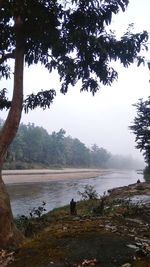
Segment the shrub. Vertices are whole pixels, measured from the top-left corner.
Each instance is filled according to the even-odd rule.
[[[36,218],[36,217],[40,218],[46,210],[45,207],[46,203],[44,201],[41,203],[43,204],[37,207],[32,208],[30,211],[30,217],[32,218]]]
[[[78,191],[78,193],[81,197],[83,200],[91,200],[98,199],[98,194],[94,188],[94,186],[89,185],[85,185],[84,187],[84,191],[82,192]]]
[[[41,228],[43,224],[44,221],[45,223],[45,218],[43,217],[42,216],[45,211],[46,211],[45,207],[46,203],[44,201],[40,206],[36,208],[36,207],[30,210],[29,216],[22,215],[17,217],[15,220],[15,222],[17,226],[22,232],[25,236],[29,237],[32,236],[38,232]]]

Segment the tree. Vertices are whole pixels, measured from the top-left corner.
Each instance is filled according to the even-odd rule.
[[[29,123],[28,125],[21,124],[17,133],[17,134],[10,147],[10,151],[14,156],[15,161],[21,160],[28,163],[37,162],[35,163],[41,162],[43,163],[45,159],[45,155],[44,151],[48,141],[49,135],[45,129],[41,127],[36,126],[33,124]]]
[[[90,153],[91,151],[91,162],[92,166],[100,168],[100,167],[104,167],[103,168],[107,166],[107,163],[110,157],[110,153],[105,149],[104,148],[100,148],[95,144],[93,145],[92,145],[91,149]]]
[[[133,105],[136,107],[137,113],[136,118],[135,116],[133,124],[129,127],[130,129],[135,135],[136,136],[135,140],[137,143],[136,148],[140,149],[140,151],[143,151],[144,158],[146,163],[147,163],[149,168],[150,168],[150,95],[147,100],[143,101],[143,99],[140,99],[138,103]]]
[[[75,138],[67,137],[65,141],[66,141],[65,144],[66,163],[68,166],[81,167],[88,167],[90,162],[89,153],[89,149],[85,146],[86,145],[79,140],[80,139]]]
[[[26,112],[39,106],[44,109],[50,106],[56,94],[54,89],[39,92],[23,98],[23,83],[24,63],[29,66],[33,64],[41,63],[50,72],[56,69],[60,77],[61,87],[61,92],[65,94],[69,85],[74,86],[79,79],[82,83],[81,90],[90,90],[94,95],[99,88],[99,84],[106,85],[111,85],[118,75],[111,65],[111,61],[119,60],[126,68],[137,59],[138,65],[145,60],[139,54],[142,48],[146,48],[146,44],[148,37],[147,31],[141,33],[133,34],[128,30],[118,41],[112,31],[108,31],[106,26],[111,24],[112,14],[117,14],[120,10],[125,11],[129,1],[127,0],[113,0],[109,1],[91,0],[86,1],[82,0],[62,1],[57,0],[53,1],[43,0],[0,0],[0,76],[6,78],[11,78],[10,59],[14,60],[14,69],[13,73],[14,81],[12,101],[7,98],[5,88],[1,90],[0,99],[0,109],[8,108],[9,110],[7,118],[0,133],[0,170],[2,170],[6,152],[16,134],[20,121],[23,107]],[[0,246],[11,244],[17,245],[21,238],[14,225],[9,200],[1,175],[0,176]]]
[[[62,166],[66,163],[65,154],[65,143],[64,145],[65,133],[66,133],[65,130],[61,129],[60,128],[59,132],[52,132],[52,135],[50,137],[49,147],[50,153],[49,152],[50,157],[50,161],[51,165]]]

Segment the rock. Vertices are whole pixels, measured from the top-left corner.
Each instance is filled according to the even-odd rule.
[[[95,259],[87,260],[86,258],[82,263],[81,265],[82,267],[87,266],[95,266],[97,264],[97,260]]]
[[[112,232],[116,232],[117,231],[117,227],[115,226],[109,225],[105,225],[105,228],[106,230],[110,230]]]
[[[100,229],[101,228],[102,228],[106,227],[102,224],[99,224]]]
[[[135,237],[136,242],[137,241],[140,241],[140,243],[144,242],[150,244],[150,239],[146,239],[138,237]]]
[[[121,266],[122,267],[131,267],[131,264],[130,263],[126,263]]]
[[[131,222],[136,223],[142,225],[143,223],[141,220],[137,219],[130,218],[126,218],[126,220]]]
[[[14,252],[8,252],[5,250],[1,250],[0,253],[0,266],[3,267],[7,267],[9,263],[13,262],[14,260]]]
[[[128,247],[132,249],[138,250],[137,249],[139,248],[137,246],[132,244],[127,244],[129,245],[125,245]]]

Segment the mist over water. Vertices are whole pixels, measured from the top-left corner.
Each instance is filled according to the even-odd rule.
[[[117,171],[115,172],[109,173],[105,175],[101,175],[95,178],[81,179],[76,179],[45,182],[28,183],[8,184],[7,188],[10,195],[12,210],[15,217],[19,215],[29,215],[29,213],[32,208],[40,206],[44,200],[46,203],[46,210],[49,211],[55,208],[68,204],[73,197],[76,201],[80,199],[80,196],[78,195],[78,191],[84,191],[84,186],[88,184],[94,186],[96,190],[99,195],[103,195],[104,192],[111,188],[123,186],[128,185],[134,183],[139,179],[144,182],[143,175],[138,174],[134,171]]]

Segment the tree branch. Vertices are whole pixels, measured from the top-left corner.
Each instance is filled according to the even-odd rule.
[[[15,51],[13,51],[13,52],[5,54],[0,54],[0,64],[1,64],[8,59],[14,58],[13,59],[15,58]]]

